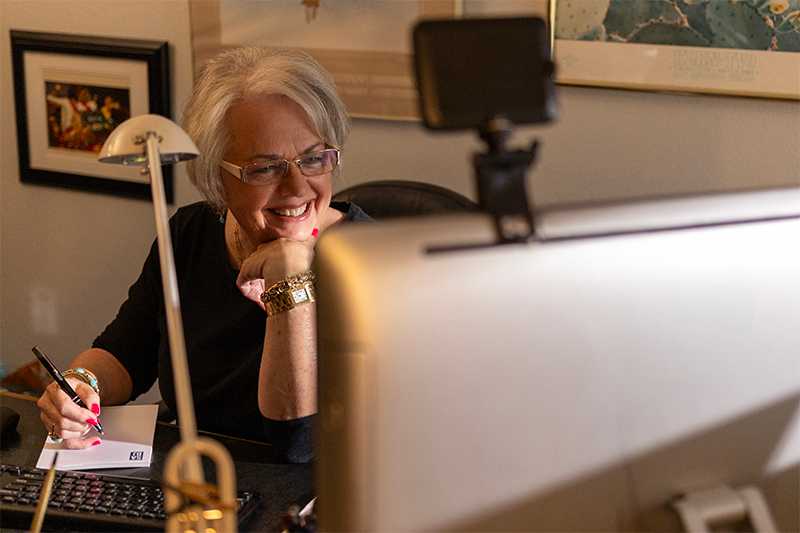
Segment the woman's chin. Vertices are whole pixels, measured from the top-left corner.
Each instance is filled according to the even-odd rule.
[[[280,227],[270,226],[269,234],[272,236],[269,240],[274,240],[282,238],[298,241],[304,241],[312,236],[312,232],[315,226],[315,220],[308,220],[303,223],[295,225],[281,225]]]

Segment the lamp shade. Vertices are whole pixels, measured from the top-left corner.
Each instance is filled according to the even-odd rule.
[[[160,115],[147,114],[134,117],[127,120],[114,129],[105,142],[98,157],[99,162],[128,165],[144,165],[147,159],[145,142],[150,131],[158,135],[159,143],[158,148],[162,164],[169,164],[191,159],[197,157],[199,151],[189,136],[174,122]]]

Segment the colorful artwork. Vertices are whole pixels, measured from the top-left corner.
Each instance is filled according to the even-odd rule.
[[[151,198],[150,180],[135,166],[111,165],[98,161],[98,155],[112,132],[123,122],[131,117],[148,113],[171,117],[169,65],[169,46],[167,42],[137,39],[121,39],[102,36],[45,33],[11,30],[13,89],[17,131],[17,152],[20,182],[102,193],[147,200]],[[167,166],[162,171],[167,199],[171,203],[173,195],[172,167]]]
[[[558,0],[556,39],[703,47],[730,49],[791,52],[800,52],[800,0]]]
[[[72,84],[54,81],[45,81],[45,93],[46,97],[48,142],[51,148],[61,148],[99,153],[107,137],[116,126],[130,117],[130,97],[128,89],[124,89]]]
[[[549,0],[553,20],[555,57],[558,65],[557,80],[562,84],[609,87],[625,89],[665,91],[800,100],[800,10],[800,0]]]

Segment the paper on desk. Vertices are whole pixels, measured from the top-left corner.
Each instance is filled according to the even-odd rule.
[[[100,436],[102,444],[79,450],[69,450],[58,444],[46,439],[36,467],[47,469],[52,463],[54,453],[58,451],[56,470],[82,470],[108,468],[139,467],[146,467],[150,465],[158,405],[123,405],[125,406],[103,407],[100,419],[106,436]]]

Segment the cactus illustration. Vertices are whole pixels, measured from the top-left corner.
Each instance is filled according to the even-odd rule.
[[[776,31],[782,33],[794,31],[795,32],[800,32],[800,10],[786,14],[782,22],[777,26]]]
[[[729,1],[725,2],[721,1],[709,2],[706,7],[706,18],[713,33],[712,46],[723,48],[732,48],[764,50],[769,49],[772,41],[773,31],[766,19],[754,6],[746,2]]]
[[[556,37],[560,39],[595,41],[650,43],[655,44],[799,52],[800,48],[800,0],[557,0]]]
[[[789,52],[800,52],[800,9],[794,13],[793,17],[791,13],[776,30],[776,36],[777,50]],[[785,27],[785,31],[781,31],[781,27]]]
[[[637,2],[629,0],[611,0],[604,22],[604,26],[609,34],[614,34],[625,39],[641,26],[645,25],[653,21],[657,21],[678,24],[681,20],[681,14],[675,3],[669,0],[652,0],[645,2]]]
[[[673,23],[655,22],[650,22],[636,30],[629,38],[627,42],[687,46],[708,46],[710,42],[697,32],[688,27]]]
[[[708,0],[677,0],[677,7],[686,18],[688,25],[706,39],[710,43],[713,38],[713,33],[706,18],[706,9]]]
[[[792,52],[800,52],[800,32],[795,32],[789,33],[778,34],[776,38],[777,40],[777,48],[779,51]]]
[[[761,12],[767,16],[772,15],[779,15],[784,13],[788,11],[790,7],[790,3],[789,0],[769,0],[764,3],[760,9]]]
[[[605,41],[609,40],[606,30],[604,26],[600,25],[595,27],[587,32],[583,34],[579,37],[579,40],[586,41]]]
[[[562,39],[575,40],[598,29],[602,24],[609,6],[610,0],[561,0],[558,2],[556,28],[556,37]]]

